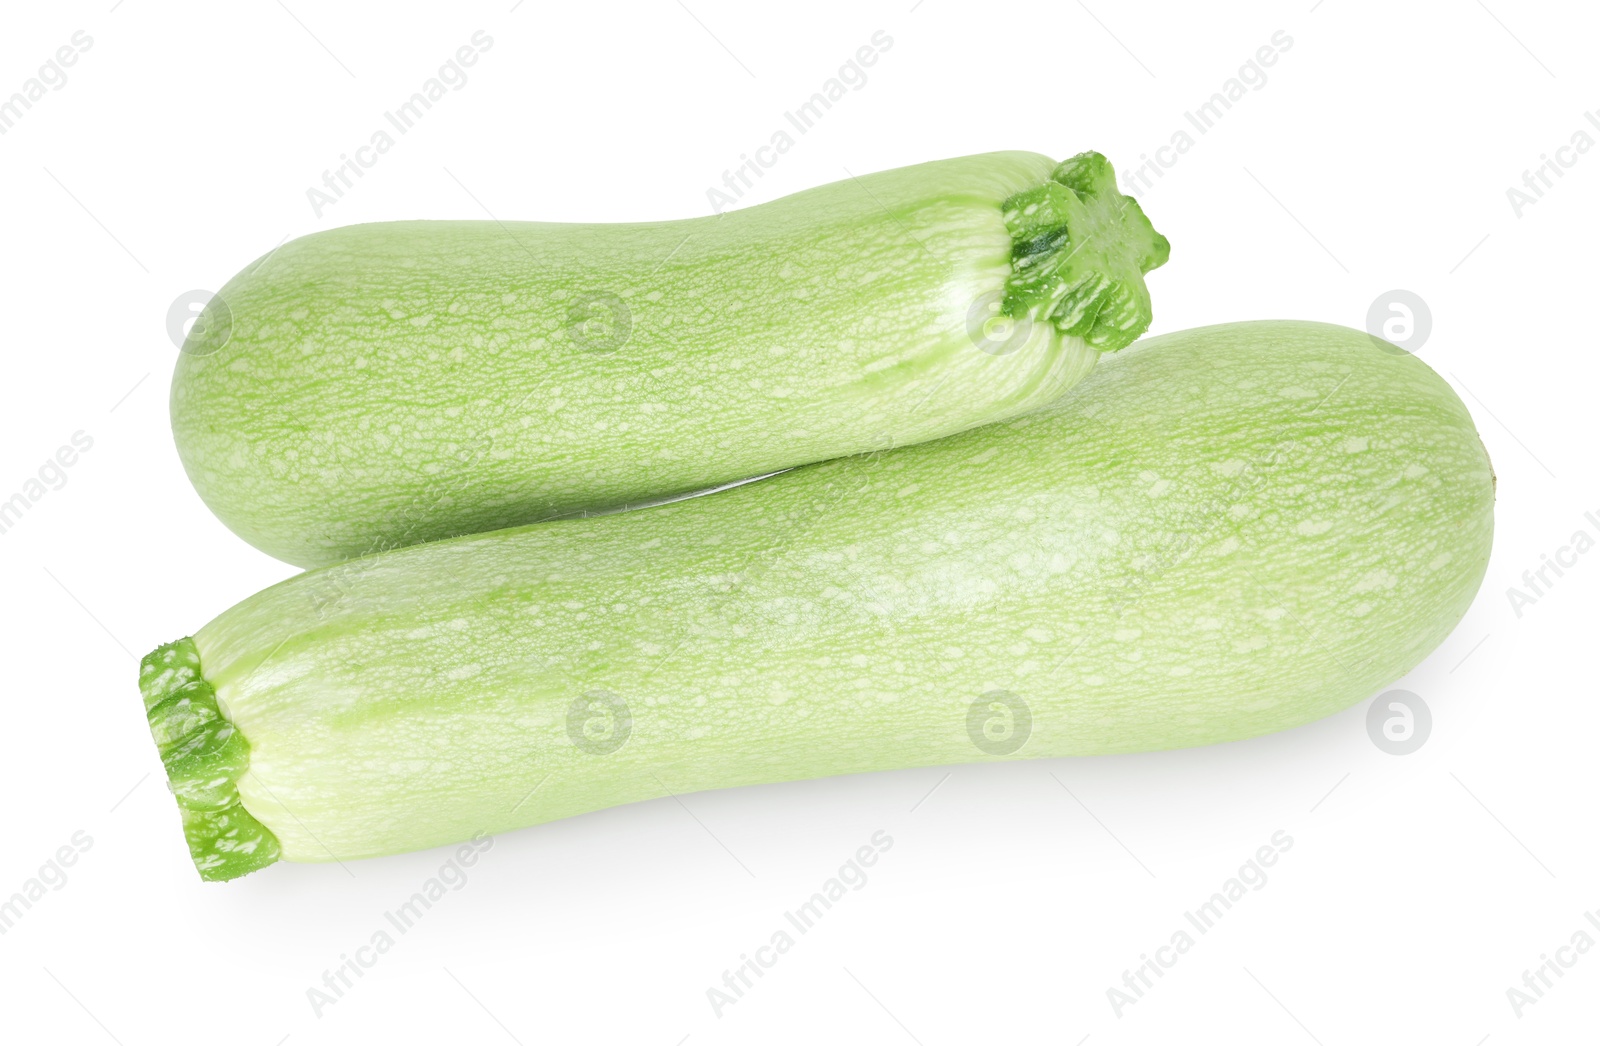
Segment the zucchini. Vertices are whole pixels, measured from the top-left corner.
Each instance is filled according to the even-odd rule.
[[[821,463],[696,499],[405,548],[302,574],[247,599],[141,664],[143,697],[202,876],[228,879],[275,860],[340,860],[408,851],[671,793],[912,766],[1163,749],[1244,738],[1305,723],[1351,705],[1407,672],[1450,632],[1479,587],[1491,548],[1493,485],[1490,465],[1465,407],[1419,358],[1383,351],[1368,334],[1316,323],[1266,322],[1211,327],[1151,339],[1104,362],[1080,388],[1045,410],[914,447]]]
[[[1121,196],[1106,158],[1089,152],[1059,164],[1036,153],[1004,152],[931,163],[846,180],[733,213],[674,222],[606,225],[441,221],[368,224],[319,232],[284,245],[231,279],[189,334],[172,379],[171,422],[182,463],[203,500],[235,533],[272,556],[309,567],[413,543],[510,526],[722,484],[817,460],[928,440],[1045,405],[1087,374],[1099,353],[1126,346],[1151,322],[1143,273],[1165,262],[1169,249],[1133,200]]]

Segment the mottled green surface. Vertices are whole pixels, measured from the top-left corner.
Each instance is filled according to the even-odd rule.
[[[240,603],[195,634],[207,681],[250,746],[250,770],[238,781],[245,808],[273,831],[289,860],[345,859],[426,847],[634,800],[756,782],[988,759],[1026,717],[1032,728],[1014,758],[1151,750],[1245,738],[1315,720],[1367,697],[1417,664],[1452,629],[1478,588],[1491,550],[1491,468],[1467,412],[1446,384],[1416,358],[1384,351],[1364,334],[1325,325],[1276,322],[1207,328],[1154,339],[1107,359],[1082,387],[1048,410],[916,447],[827,463],[668,506],[413,547],[301,575]]]
[[[173,433],[186,470],[205,502],[241,537],[272,555],[306,567],[365,553],[690,490],[836,456],[922,441],[1040,407],[1086,376],[1099,352],[1128,344],[1150,323],[1142,272],[1166,259],[1166,247],[1135,204],[1119,195],[1105,158],[1088,153],[1059,165],[1039,154],[1008,152],[949,160],[854,178],[718,217],[633,225],[569,225],[516,222],[403,222],[352,226],[294,239],[248,267],[224,287],[180,357],[171,389]]]

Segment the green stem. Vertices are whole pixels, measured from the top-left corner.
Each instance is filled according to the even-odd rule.
[[[1013,273],[1008,279],[1001,311],[1012,318],[1051,322],[1062,334],[1079,337],[1099,352],[1115,351],[1131,343],[1148,328],[1152,318],[1150,297],[1141,276],[1168,261],[1170,249],[1167,239],[1153,229],[1137,201],[1118,192],[1113,167],[1102,154],[1087,151],[1058,164],[1047,183],[1011,196],[1004,204],[1004,219],[1013,239]]]
[[[248,768],[249,744],[222,713],[212,686],[202,677],[199,653],[192,639],[184,638],[158,648],[141,660],[140,687],[150,729],[161,756],[171,790],[179,805],[192,858],[203,879],[228,881],[277,861],[282,851],[277,838],[242,806],[236,782]]]

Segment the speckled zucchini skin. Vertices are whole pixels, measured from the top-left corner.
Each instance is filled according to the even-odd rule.
[[[1490,465],[1467,411],[1446,383],[1416,358],[1382,350],[1366,334],[1321,324],[1267,322],[1213,327],[1154,338],[1106,360],[1082,386],[1046,410],[910,448],[822,463],[704,497],[620,514],[552,523],[403,549],[307,573],[247,599],[194,634],[197,671],[250,751],[234,768],[239,798],[289,860],[347,859],[426,847],[664,794],[921,765],[1163,749],[1244,738],[1302,724],[1350,706],[1410,670],[1449,633],[1477,591],[1491,549],[1493,488]]]
[[[1132,201],[1121,196],[1105,158],[1087,153],[1060,164],[1035,153],[1008,152],[949,160],[854,178],[721,216],[652,224],[572,225],[485,221],[400,222],[352,226],[297,238],[249,266],[224,287],[180,355],[171,390],[172,427],[183,464],[203,499],[230,528],[259,549],[299,566],[316,566],[416,542],[515,525],[714,485],[827,458],[923,441],[1039,407],[1085,377],[1098,354],[1130,343],[1151,320],[1142,273],[1166,260],[1167,246]]]

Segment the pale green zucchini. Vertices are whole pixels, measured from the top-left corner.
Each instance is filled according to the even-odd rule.
[[[1153,339],[1105,361],[1082,386],[1046,410],[915,447],[829,462],[663,507],[544,524],[397,550],[301,575],[256,595],[144,660],[141,687],[202,875],[227,879],[274,860],[344,860],[427,847],[652,797],[753,783],[996,758],[1049,757],[1204,745],[1291,727],[1345,708],[1408,671],[1448,634],[1479,587],[1491,546],[1493,486],[1490,464],[1462,402],[1420,359],[1384,351],[1366,334],[1321,324],[1267,322],[1206,328]]]
[[[282,246],[230,280],[191,333],[172,380],[171,413],[177,448],[196,490],[222,521],[254,546],[296,565],[315,566],[389,548],[688,491],[869,449],[911,444],[1024,412],[1052,400],[1087,374],[1099,353],[1126,346],[1151,322],[1143,273],[1166,261],[1168,248],[1133,201],[1120,195],[1105,157],[1089,152],[1059,164],[1037,153],[1006,152],[935,162],[846,180],[741,211],[670,223],[603,225],[441,221],[368,224],[313,234]]]

